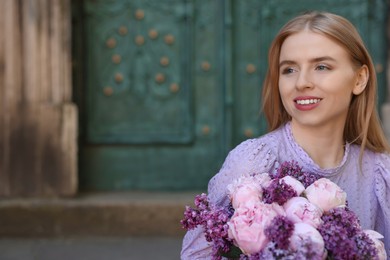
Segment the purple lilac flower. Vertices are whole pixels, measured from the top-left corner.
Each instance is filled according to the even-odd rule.
[[[201,210],[209,210],[209,203],[208,199],[207,194],[203,193],[199,195],[196,195],[195,198],[194,203],[197,208]]]
[[[354,212],[352,211],[347,207],[337,207],[323,214],[322,219],[324,221],[324,225],[329,224],[335,226],[339,226],[343,228],[347,233],[348,237],[352,237],[356,235],[361,229],[360,223],[358,218]]]
[[[283,216],[277,216],[272,220],[270,224],[265,230],[265,234],[270,241],[274,242],[277,248],[283,249],[287,249],[289,246],[289,240],[294,230],[294,225],[292,221]]]
[[[232,207],[232,203],[228,203],[230,204],[228,205],[226,210],[228,215],[229,220],[234,214],[235,210],[233,206]]]
[[[303,184],[306,189],[309,186],[319,178],[315,175],[310,173],[304,172],[297,162],[293,160],[290,162],[283,162],[280,166],[274,178],[282,178],[286,176],[290,176],[295,178]]]
[[[203,224],[205,228],[205,234],[206,240],[210,242],[220,238],[228,238],[228,227],[227,223],[228,219],[229,219],[228,214],[225,210],[215,210],[217,211],[212,211],[206,212],[208,213],[203,216],[204,223]]]
[[[322,260],[323,258],[323,252],[320,252],[314,248],[313,249],[312,242],[309,238],[305,238],[307,239],[301,243],[301,247],[297,249],[297,250],[293,255],[293,259],[302,260],[306,259],[315,260]]]
[[[357,248],[357,253],[361,258],[362,259],[378,259],[378,251],[374,243],[365,232],[359,232],[354,238]]]
[[[279,203],[277,204],[282,205],[290,199],[297,196],[296,192],[290,185],[286,184],[283,180],[275,179],[274,179],[268,187],[264,189],[263,194],[263,201],[266,203],[270,204],[274,202]]]
[[[355,248],[355,244],[348,236],[346,230],[339,226],[334,226],[331,224],[324,224],[318,229],[323,237],[325,243],[325,247],[328,251],[328,255],[334,259],[356,259],[357,256]]]
[[[183,228],[189,230],[194,228],[200,225],[204,227],[205,238],[209,242],[213,242],[213,259],[217,260],[221,259],[220,252],[228,252],[232,245],[232,241],[228,237],[228,227],[227,223],[232,214],[232,209],[228,207],[225,209],[211,208],[207,195],[203,192],[202,194],[195,196],[195,209],[187,206],[184,213],[184,217],[181,222]]]
[[[267,245],[267,247],[257,254],[252,255],[247,259],[250,260],[258,260],[263,259],[261,260],[276,259],[291,260],[295,260],[294,255],[292,251],[287,249],[282,249],[278,247],[275,243],[271,242]]]
[[[207,215],[210,210],[209,207],[209,203],[207,195],[204,193],[195,196],[194,205],[195,203],[196,208],[192,208],[188,206],[187,205],[184,213],[184,217],[180,222],[183,228],[187,230],[190,230],[195,228],[199,225],[203,225],[203,224],[205,220],[204,218],[206,214]]]
[[[346,207],[344,208],[336,208],[324,214],[322,218],[324,222],[318,229],[323,238],[325,243],[325,247],[328,251],[328,255],[334,259],[360,259],[359,257],[360,253],[358,249],[359,243],[364,240],[356,240],[354,237],[360,234],[361,228],[357,216],[351,211]],[[371,250],[364,247],[361,245],[363,251],[369,254]]]
[[[190,230],[195,228],[203,223],[199,210],[191,208],[192,207],[186,206],[185,212],[184,213],[184,217],[180,222],[183,228],[187,230]]]

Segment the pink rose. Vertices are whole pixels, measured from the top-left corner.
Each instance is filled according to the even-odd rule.
[[[255,174],[253,177],[254,182],[258,183],[262,188],[265,188],[270,184],[271,180],[271,179],[268,173],[263,173],[261,174]]]
[[[233,208],[237,208],[245,204],[249,201],[261,202],[263,191],[262,185],[266,184],[270,181],[270,177],[266,174],[259,174],[261,175],[247,176],[243,176],[235,181],[227,187],[232,203]]]
[[[386,250],[384,244],[380,239],[383,239],[384,237],[384,236],[377,232],[373,230],[364,230],[364,231],[374,243],[376,250],[377,248],[378,254],[378,259],[381,260],[385,260],[387,259],[387,255]]]
[[[306,188],[305,193],[308,200],[312,203],[316,205],[324,211],[329,211],[329,210],[337,207],[346,205],[346,199],[347,195],[342,189],[330,180],[325,178],[321,178]]]
[[[316,228],[322,223],[321,218],[323,211],[315,205],[309,202],[306,198],[300,197],[293,197],[283,205],[287,218],[291,220],[294,223],[298,223],[302,222],[310,225]]]
[[[260,202],[252,203],[251,207],[240,207],[236,209],[234,214],[228,223],[229,228],[228,233],[229,238],[233,239],[235,244],[242,250],[244,254],[253,254],[262,250],[267,244],[269,242],[264,233],[266,227],[268,226],[272,219],[281,213],[283,214],[283,210],[278,204],[267,204]]]
[[[284,176],[286,177],[281,178],[285,183],[293,188],[296,192],[299,197],[305,189],[304,185],[299,181],[293,177],[289,176]]]
[[[312,252],[316,252],[320,258],[325,259],[328,252],[325,249],[325,244],[323,239],[321,235],[317,229],[310,225],[305,223],[295,223],[294,226],[294,230],[290,240],[291,249],[299,251],[300,248],[305,248],[309,244]],[[313,257],[313,259],[318,259],[318,257]]]

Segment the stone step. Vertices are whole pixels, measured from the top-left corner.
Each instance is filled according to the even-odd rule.
[[[20,199],[6,199],[0,200],[0,237],[57,237],[92,236],[182,236],[185,232],[180,225],[180,220],[182,219],[185,205],[192,205],[194,197],[197,192],[166,193],[140,192],[119,192],[116,193],[81,194],[73,198],[42,198]]]

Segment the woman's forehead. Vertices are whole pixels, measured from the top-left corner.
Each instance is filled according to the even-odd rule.
[[[330,57],[334,59],[349,58],[349,54],[342,45],[337,42],[326,35],[308,30],[304,30],[293,34],[287,37],[282,44],[280,54],[279,60],[297,60],[306,59],[313,60],[317,59],[321,57]]]

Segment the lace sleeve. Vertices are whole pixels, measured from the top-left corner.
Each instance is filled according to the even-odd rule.
[[[203,227],[198,227],[198,228],[188,231],[184,237],[182,247],[181,256],[181,260],[192,260],[196,259],[198,260],[203,259],[201,260],[211,259],[212,247],[212,245],[206,241],[205,237],[203,233],[204,232]]]
[[[384,241],[387,254],[390,258],[390,156],[387,154],[381,154],[377,163],[378,167],[379,166],[375,175],[375,191],[378,201],[379,205],[379,209],[377,213],[376,227],[377,231],[384,235]]]

